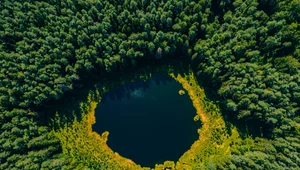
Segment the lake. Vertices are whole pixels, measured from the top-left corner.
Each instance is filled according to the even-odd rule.
[[[111,90],[103,95],[102,101],[98,105],[95,112],[96,122],[93,126],[93,130],[100,134],[106,131],[109,131],[107,144],[112,150],[142,166],[153,167],[157,163],[162,163],[167,160],[176,161],[181,157],[183,153],[190,149],[191,145],[200,137],[197,131],[201,126],[201,122],[193,119],[196,114],[196,110],[193,106],[192,102],[187,92],[180,96],[178,92],[183,89],[182,85],[177,82],[171,77],[160,75],[154,75],[146,81],[141,80],[124,84]]]

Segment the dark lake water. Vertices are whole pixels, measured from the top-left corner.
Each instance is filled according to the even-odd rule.
[[[200,121],[195,122],[193,119],[196,114],[196,111],[187,93],[179,96],[178,91],[182,89],[182,85],[175,81],[173,78],[161,75],[153,75],[150,79],[145,82],[141,80],[131,83],[127,83],[111,90],[104,95],[102,100],[98,105],[96,109],[96,123],[93,127],[93,130],[101,134],[105,131],[109,131],[107,145],[114,151],[127,158],[131,159],[142,166],[148,166],[153,167],[157,163],[162,163],[167,160],[177,161],[184,152],[188,150],[191,146],[199,137],[197,130],[201,125]]]

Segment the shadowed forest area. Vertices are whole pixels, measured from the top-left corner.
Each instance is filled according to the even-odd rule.
[[[126,73],[142,68],[150,68],[161,63],[167,63],[175,60],[180,62],[189,63],[194,74],[204,89],[207,97],[219,105],[223,117],[227,123],[237,127],[241,136],[254,142],[251,146],[242,142],[236,147],[231,147],[225,161],[211,162],[201,158],[208,153],[201,152],[193,158],[193,168],[198,164],[205,169],[300,169],[300,62],[300,0],[145,0],[43,0],[39,1],[27,0],[16,1],[12,0],[1,0],[0,5],[0,169],[31,169],[111,169],[109,162],[88,165],[88,160],[73,159],[76,156],[66,154],[61,140],[53,131],[58,129],[50,121],[56,114],[50,110],[66,110],[66,115],[60,114],[62,126],[76,119],[68,114],[68,108],[75,104],[78,110],[77,120],[81,117],[79,105],[89,92],[106,83],[113,83],[114,79],[126,78]],[[166,167],[175,169],[173,165],[166,163]],[[63,105],[64,101],[69,101],[69,105]],[[235,146],[235,141],[229,145]],[[93,84],[98,81],[97,87]]]

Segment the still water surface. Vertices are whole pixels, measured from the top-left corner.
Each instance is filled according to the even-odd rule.
[[[167,160],[177,161],[182,154],[190,148],[190,147],[199,137],[197,130],[201,125],[200,121],[195,122],[193,119],[196,114],[196,111],[187,93],[179,96],[178,92],[183,86],[170,77],[159,75],[153,75],[150,79],[145,82],[141,80],[131,83],[127,83],[111,90],[105,94],[96,109],[96,123],[93,127],[93,130],[101,134],[105,131],[109,131],[107,145],[114,151],[127,158],[131,159],[136,163],[142,166],[148,166],[153,167],[157,163],[162,163]]]

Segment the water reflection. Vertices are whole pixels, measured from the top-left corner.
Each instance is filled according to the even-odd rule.
[[[126,101],[130,100],[131,97],[136,98],[145,98],[146,96],[145,92],[148,88],[149,89],[151,83],[156,82],[154,83],[158,86],[163,85],[165,86],[167,83],[176,81],[171,78],[171,77],[164,76],[162,75],[156,74],[152,76],[150,80],[146,81],[140,80],[136,81],[133,83],[127,83],[121,86],[115,88],[111,90],[107,93],[105,93],[101,101],[101,103],[105,104],[107,99],[114,100]],[[154,95],[153,95],[149,97],[151,98],[149,99],[155,99]]]
[[[131,83],[127,83],[111,90],[104,95],[102,101],[98,105],[96,111],[96,123],[92,128],[100,134],[105,131],[109,131],[108,144],[113,150],[143,166],[153,166],[157,163],[161,163],[167,160],[177,161],[183,153],[189,149],[193,142],[198,139],[197,129],[201,126],[200,122],[194,122],[193,117],[197,114],[188,95],[179,95],[178,92],[183,87],[170,77],[159,75],[153,75],[150,79],[145,82],[141,80]]]

